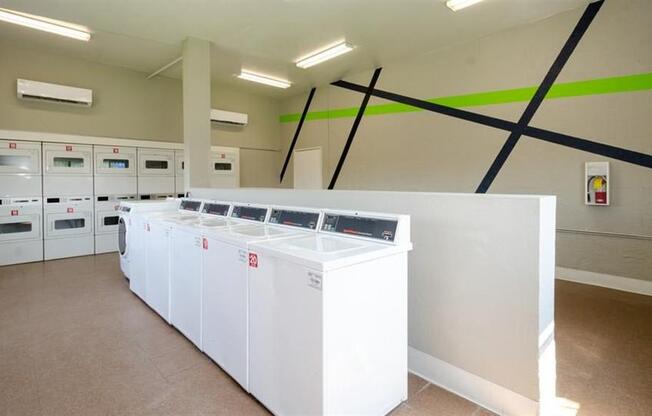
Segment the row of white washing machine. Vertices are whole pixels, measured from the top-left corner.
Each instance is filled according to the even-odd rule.
[[[385,415],[407,398],[407,265],[410,246],[409,216],[183,199],[179,201],[125,202],[121,203],[120,236],[121,268],[130,281],[131,290],[219,365],[275,415]]]
[[[118,215],[116,210],[121,200],[156,199],[171,197],[177,192],[183,195],[183,152],[164,149],[153,149],[124,146],[99,146],[0,140],[0,261],[0,265],[11,264],[117,251]],[[211,163],[223,187],[236,186],[234,179],[239,175],[237,157],[230,153],[214,152]]]

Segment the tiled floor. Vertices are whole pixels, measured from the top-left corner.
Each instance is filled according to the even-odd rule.
[[[131,293],[120,272],[116,255],[103,255],[0,268],[0,415],[264,415],[268,413],[217,367]],[[580,404],[579,415],[647,415],[652,413],[652,304],[649,298],[561,282],[557,292],[557,339],[559,371],[559,396]],[[408,401],[393,412],[392,416],[444,415],[482,416],[491,414],[480,407],[411,375]]]

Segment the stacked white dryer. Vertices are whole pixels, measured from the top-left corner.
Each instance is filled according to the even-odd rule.
[[[137,196],[137,178],[136,174],[137,156],[137,151],[135,147],[115,146],[93,146],[94,158],[95,222],[95,254],[118,251],[118,229],[119,215],[118,208],[121,201],[135,200]]]
[[[43,259],[42,207],[41,144],[32,142],[0,140],[0,265],[39,261]]]
[[[139,199],[163,199],[174,196],[175,192],[175,157],[174,150],[168,149],[160,149],[138,148],[138,168],[137,183]]]
[[[43,194],[45,199],[44,210],[44,258],[48,260],[52,259],[94,254],[93,213],[93,155],[92,146],[88,145],[43,143]]]
[[[209,161],[209,186],[212,188],[236,188],[240,186],[239,148],[234,148],[212,146]],[[186,192],[184,185],[184,181],[185,159],[183,150],[175,150],[175,192],[178,197],[184,197]]]

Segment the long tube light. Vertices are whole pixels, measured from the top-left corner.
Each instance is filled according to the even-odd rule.
[[[454,11],[457,11],[473,5],[482,1],[484,0],[449,0],[445,3],[447,7]]]
[[[354,48],[345,42],[341,42],[316,51],[314,51],[296,61],[296,66],[305,69],[349,52]]]
[[[50,19],[42,18],[22,13],[15,12],[5,9],[0,9],[0,21],[3,21],[55,34],[83,41],[90,41],[91,35],[89,32],[65,25],[65,22],[57,23]]]
[[[289,81],[281,79],[273,78],[269,76],[245,70],[241,70],[241,72],[238,76],[238,78],[259,83],[275,87],[284,89],[289,87],[292,85]]]

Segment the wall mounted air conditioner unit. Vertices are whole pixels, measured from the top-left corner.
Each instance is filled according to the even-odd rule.
[[[223,110],[215,109],[211,109],[210,115],[211,121],[225,124],[241,126],[246,126],[248,122],[248,115],[243,113],[232,112]]]
[[[17,97],[20,99],[36,101],[41,101],[68,104],[90,107],[93,101],[93,90],[80,88],[29,80],[21,79],[17,79]]]

